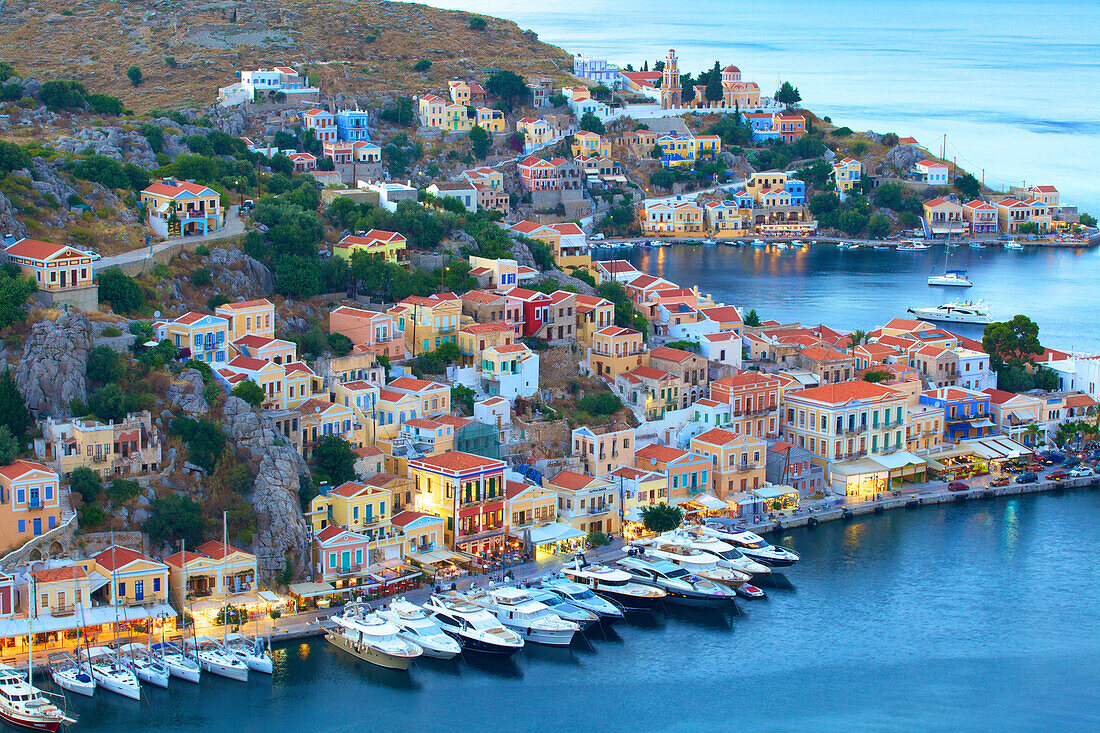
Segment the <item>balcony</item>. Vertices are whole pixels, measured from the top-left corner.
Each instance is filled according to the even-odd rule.
[[[133,596],[121,597],[118,599],[120,604],[129,607],[151,606],[160,600],[154,595],[144,595],[140,598]]]
[[[92,463],[105,463],[109,457],[105,455],[97,453],[92,458]]]
[[[73,615],[75,612],[75,606],[72,604],[62,604],[49,607],[49,611],[50,615],[56,617],[64,617]]]
[[[753,417],[766,415],[772,412],[776,408],[768,408],[762,407],[760,408],[755,408],[746,410],[734,411],[732,414],[733,417]]]
[[[603,504],[596,506],[591,506],[584,510],[582,510],[582,514],[591,516],[592,515],[597,515],[606,513],[612,510],[612,504]]]
[[[457,541],[464,542],[485,539],[502,534],[505,531],[503,527],[485,529],[472,533],[458,533]]]
[[[362,566],[358,564],[353,564],[349,565],[346,565],[331,569],[331,571],[341,576],[353,575],[359,573],[362,568]]]

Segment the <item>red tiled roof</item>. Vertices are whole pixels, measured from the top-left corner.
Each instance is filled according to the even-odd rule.
[[[316,534],[316,538],[321,542],[325,542],[334,537],[339,535],[344,532],[343,528],[334,524],[330,524]]]
[[[696,355],[691,352],[675,348],[664,346],[660,346],[651,350],[650,354],[651,358],[663,359],[673,361],[680,363]]]
[[[105,569],[113,571],[135,561],[140,560],[151,562],[157,562],[146,556],[140,552],[120,546],[113,546],[96,555],[94,558],[97,564]]]
[[[478,323],[472,324],[461,329],[464,332],[477,335],[481,335],[502,332],[511,332],[514,330],[512,326],[504,322],[495,322],[491,323]]]
[[[268,300],[263,298],[250,300],[227,303],[217,307],[220,309],[237,310],[263,306],[270,306],[274,305]]]
[[[190,563],[196,560],[204,559],[205,556],[195,552],[187,551],[186,553],[180,552],[175,553],[164,558],[163,562],[172,566],[182,568],[184,563]]]
[[[795,392],[790,395],[801,399],[815,400],[826,404],[837,405],[857,400],[882,400],[902,397],[901,393],[886,387],[868,382],[861,379],[824,385]]]
[[[658,462],[662,462],[666,463],[688,454],[688,451],[669,446],[655,444],[651,444],[636,451],[635,458],[644,458]]]
[[[472,422],[472,420],[452,415],[442,415],[434,419],[441,424],[451,425],[456,431],[464,427]]]
[[[0,474],[6,478],[13,481],[19,478],[25,474],[32,471],[43,471],[49,473],[54,473],[48,468],[39,462],[26,460],[17,460],[9,464],[0,468]]]
[[[588,486],[596,480],[594,477],[566,470],[561,472],[548,482],[552,485],[559,488],[574,491],[579,490]]]
[[[143,193],[170,198],[174,198],[180,194],[185,192],[193,195],[218,197],[220,195],[215,191],[207,186],[185,181],[177,181],[173,184],[169,184],[162,181],[152,184],[142,191]]]
[[[387,385],[392,389],[413,391],[418,392],[427,389],[436,389],[445,386],[436,382],[417,379],[410,377],[401,377],[391,382]]]
[[[367,458],[385,455],[380,449],[373,445],[357,447],[352,450],[358,456],[362,458]]]
[[[637,366],[628,373],[640,378],[657,380],[670,378],[676,376],[669,372],[651,367],[643,366]]]
[[[87,574],[82,566],[78,565],[60,567],[31,571],[31,576],[36,583],[51,582],[69,580],[77,580],[87,577]]]
[[[489,304],[494,303],[504,298],[503,294],[482,290],[471,290],[462,295],[462,299],[468,301],[476,303]]]
[[[38,260],[46,260],[69,247],[70,245],[56,244],[34,239],[24,238],[7,247],[5,251],[9,256],[23,257]]]
[[[698,440],[709,444],[721,446],[736,440],[741,437],[739,434],[718,428],[714,428],[696,437],[692,440]]]
[[[417,464],[454,472],[464,472],[488,468],[503,467],[503,461],[458,451],[451,451],[440,455],[427,457],[410,463]]]
[[[716,322],[722,323],[729,322],[741,322],[742,318],[736,307],[732,306],[724,306],[705,309],[702,312],[705,317]]]
[[[196,551],[214,559],[222,559],[230,554],[243,551],[231,545],[226,545],[219,541],[209,541],[196,546]]]
[[[434,515],[410,510],[405,510],[391,517],[391,524],[403,527],[408,525],[420,518],[427,517],[434,517]],[[435,517],[441,521],[441,518]]]

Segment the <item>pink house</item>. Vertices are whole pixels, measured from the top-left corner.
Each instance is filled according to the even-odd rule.
[[[405,346],[404,333],[398,329],[394,317],[388,313],[372,311],[346,306],[341,306],[330,312],[330,333],[339,333],[348,337],[359,351],[366,351],[392,359],[403,359],[405,355]]]

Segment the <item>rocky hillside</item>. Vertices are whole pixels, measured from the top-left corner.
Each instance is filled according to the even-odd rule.
[[[84,83],[88,89],[119,96],[136,111],[206,105],[215,99],[218,87],[232,82],[237,69],[284,64],[306,64],[308,73],[319,77],[326,92],[382,95],[446,90],[447,79],[473,75],[484,77],[484,69],[509,69],[528,77],[547,76],[563,78],[570,59],[562,49],[539,42],[535,35],[507,21],[487,17],[484,30],[471,30],[469,13],[445,11],[409,3],[365,0],[258,0],[182,3],[165,0],[0,0],[0,58],[11,62],[24,76],[40,79],[70,78]],[[141,86],[132,86],[125,72],[133,64],[144,72]],[[422,59],[432,62],[427,72],[414,72],[411,67]]]

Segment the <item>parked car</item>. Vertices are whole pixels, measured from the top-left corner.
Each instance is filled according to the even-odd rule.
[[[1037,474],[1033,472],[1027,472],[1016,476],[1015,483],[1020,484],[1026,484],[1035,483],[1039,480]]]
[[[1096,475],[1092,468],[1082,466],[1074,468],[1069,472],[1069,476],[1073,478],[1091,477]]]
[[[1074,468],[1080,465],[1081,461],[1076,458],[1070,457],[1072,458],[1068,458],[1061,464],[1063,469],[1069,469]]]
[[[587,239],[594,241],[602,241],[606,236],[602,233],[596,233],[590,235]]]
[[[959,481],[952,481],[947,486],[948,490],[953,492],[960,491],[965,491],[969,489],[969,487],[966,483]]]
[[[1001,477],[994,479],[990,482],[989,486],[994,487],[1000,487],[1007,486],[1010,482],[1008,477]]]
[[[1057,469],[1046,474],[1045,478],[1048,480],[1059,481],[1063,480],[1067,478],[1069,474],[1065,471],[1061,469]]]

